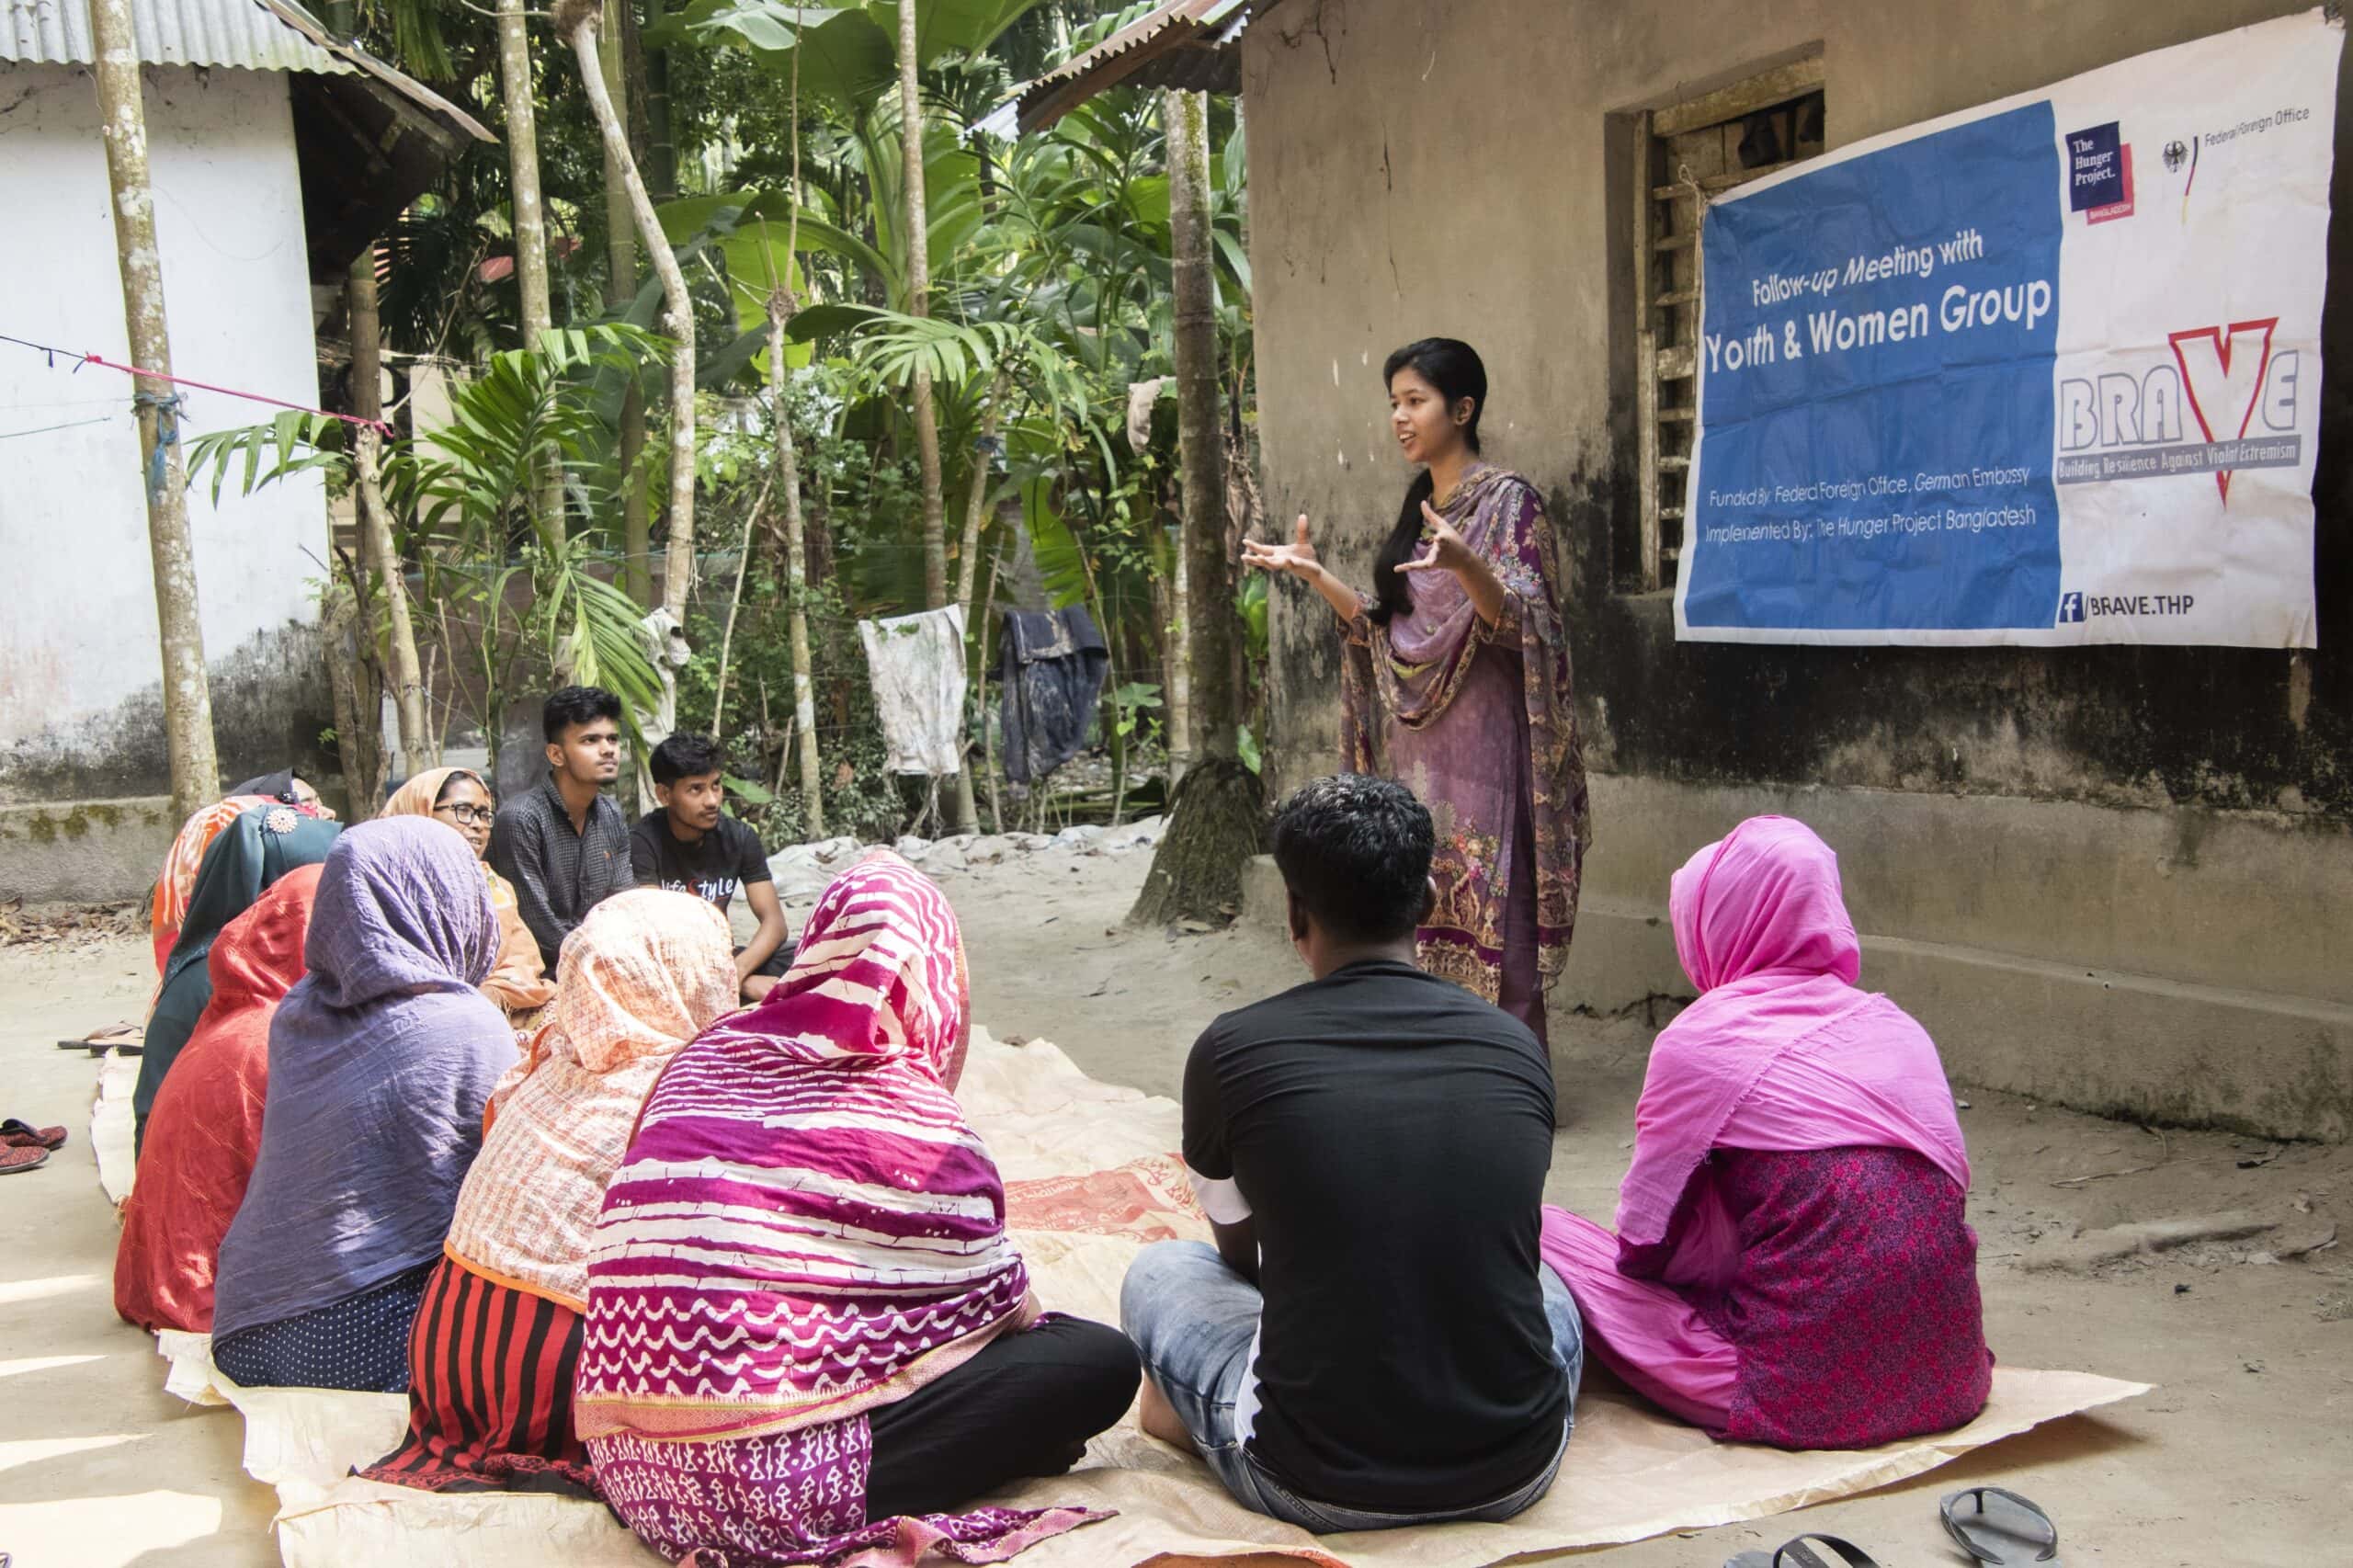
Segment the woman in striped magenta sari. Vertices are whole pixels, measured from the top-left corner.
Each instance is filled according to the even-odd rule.
[[[1133,1346],[1114,1328],[1039,1312],[1021,1257],[1005,1233],[1003,1182],[953,1096],[968,1037],[961,937],[947,900],[906,863],[882,850],[837,878],[810,916],[793,969],[759,1006],[708,1028],[662,1074],[606,1199],[594,1244],[574,1416],[609,1504],[642,1538],[673,1562],[703,1551],[736,1568],[788,1563],[909,1564],[931,1553],[963,1562],[994,1562],[1102,1516],[1079,1507],[971,1508],[971,1500],[1017,1478],[1061,1474],[1129,1407],[1140,1378]]]

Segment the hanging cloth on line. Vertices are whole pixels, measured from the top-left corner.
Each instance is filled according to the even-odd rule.
[[[951,605],[939,609],[858,623],[869,664],[872,690],[886,744],[886,767],[894,774],[939,778],[958,774],[962,761],[962,722],[965,693],[964,611]]]
[[[1006,611],[1000,658],[1005,766],[1007,778],[1017,784],[1042,779],[1079,752],[1086,742],[1109,663],[1106,643],[1086,607],[1075,605],[1056,612]]]

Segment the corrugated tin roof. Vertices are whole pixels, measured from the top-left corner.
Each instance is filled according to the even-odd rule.
[[[336,57],[257,0],[131,0],[134,36],[140,59],[146,63],[327,74],[350,74],[356,67]],[[89,65],[95,62],[86,0],[0,0],[0,61]]]
[[[1233,44],[1250,23],[1272,9],[1279,0],[1170,0],[1086,51],[1019,88],[1015,99],[1018,130],[1025,134],[1043,128],[1097,93],[1122,83],[1208,91],[1237,91],[1240,83]]]

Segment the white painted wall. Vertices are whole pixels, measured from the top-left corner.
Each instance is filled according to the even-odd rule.
[[[0,344],[0,755],[22,744],[51,751],[161,677],[141,464],[127,375],[90,367],[73,374],[15,345]],[[150,68],[145,106],[176,373],[314,406],[317,401],[314,342],[298,174],[286,77],[268,72]],[[0,62],[0,332],[123,361],[128,353],[94,83],[84,68]],[[263,632],[317,618],[310,582],[322,576],[327,528],[321,482],[307,475],[244,499],[191,489],[190,506],[207,657],[217,664]],[[275,410],[216,394],[190,392],[183,429],[189,435],[261,422]]]

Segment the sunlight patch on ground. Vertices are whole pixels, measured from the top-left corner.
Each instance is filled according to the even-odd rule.
[[[104,1359],[100,1355],[74,1355],[0,1360],[0,1379],[61,1368],[81,1365]]]
[[[173,1561],[177,1551],[222,1532],[225,1516],[220,1500],[174,1490],[157,1490],[125,1495],[62,1498],[0,1508],[0,1532],[25,1568],[70,1563],[75,1568],[118,1568],[123,1564]]]
[[[95,1275],[84,1274],[52,1277],[42,1279],[0,1282],[0,1307],[56,1298],[108,1287],[108,1282]]]
[[[89,1437],[26,1439],[0,1442],[0,1473],[23,1465],[69,1455],[90,1452],[144,1439],[142,1434],[121,1433]]]

